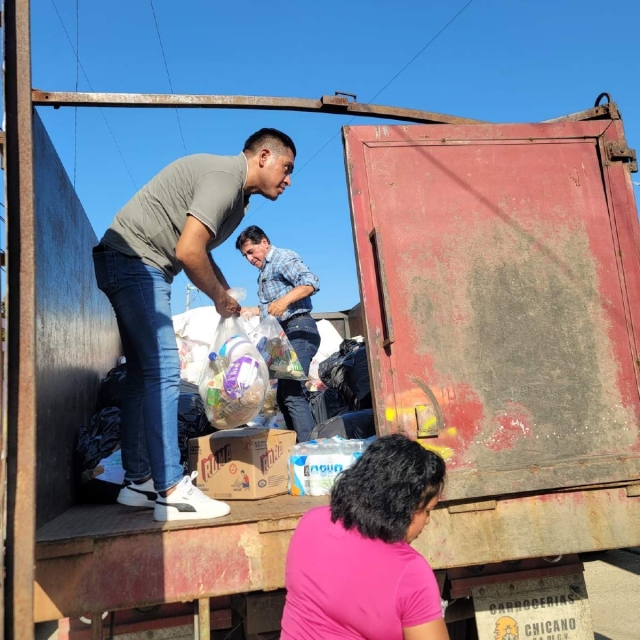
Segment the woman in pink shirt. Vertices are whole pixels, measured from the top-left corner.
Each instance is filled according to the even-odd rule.
[[[285,581],[287,593],[282,622],[281,640],[323,640],[346,639],[369,640],[449,640],[443,617],[439,589],[433,572],[428,563],[410,544],[428,523],[431,510],[436,506],[444,483],[445,463],[438,455],[401,435],[392,435],[375,440],[355,465],[341,474],[331,494],[331,506],[312,509],[303,516],[293,536],[288,552]]]

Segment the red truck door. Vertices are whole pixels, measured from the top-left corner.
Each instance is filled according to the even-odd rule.
[[[541,124],[364,126],[344,127],[344,145],[359,278],[378,433],[403,432],[443,454],[450,472],[448,499],[456,499],[621,481],[640,477],[638,330],[640,326],[640,285],[638,225],[621,120],[608,119]]]

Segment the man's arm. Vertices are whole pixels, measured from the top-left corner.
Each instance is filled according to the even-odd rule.
[[[213,237],[213,233],[195,217],[188,215],[185,225],[176,245],[175,254],[190,279],[196,286],[213,300],[219,314],[223,317],[229,317],[240,312],[240,304],[226,292],[228,285],[224,277],[207,252],[207,246]]]
[[[282,297],[270,303],[268,307],[268,313],[273,316],[280,317],[284,314],[290,304],[311,295],[315,292],[315,288],[310,285],[301,285],[295,287]]]
[[[216,263],[210,253],[208,253],[208,257],[215,276],[220,283],[224,287],[225,291],[229,290],[230,288],[227,281],[225,277]]]
[[[294,257],[281,264],[278,265],[278,270],[281,276],[293,285],[293,289],[280,298],[271,302],[267,310],[269,314],[280,318],[290,304],[303,298],[308,297],[319,291],[319,282],[318,278],[307,266],[298,255],[292,252]]]

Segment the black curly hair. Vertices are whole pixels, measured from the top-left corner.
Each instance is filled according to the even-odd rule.
[[[391,543],[404,539],[415,511],[426,507],[429,502],[442,491],[445,475],[445,462],[440,456],[402,435],[396,434],[379,438],[371,444],[359,460],[340,475],[331,493],[331,517],[333,522],[340,520],[346,529],[355,528],[365,537]]]

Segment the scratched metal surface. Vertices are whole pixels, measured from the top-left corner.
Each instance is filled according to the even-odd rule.
[[[403,431],[445,456],[451,476],[446,495],[453,499],[639,478],[638,435],[639,398],[635,367],[634,296],[627,283],[637,281],[637,218],[630,182],[619,179],[627,170],[620,162],[601,167],[601,141],[610,125],[616,136],[624,135],[616,122],[602,121],[528,125],[501,125],[353,127],[345,129],[346,160],[371,371],[379,432]],[[612,193],[616,193],[620,205],[614,210]]]
[[[73,472],[73,450],[78,426],[87,423],[94,411],[100,378],[116,364],[120,346],[115,318],[107,299],[96,287],[90,250],[97,242],[96,236],[40,118],[34,114],[34,151],[36,239],[36,390],[37,412],[37,526],[41,526],[72,506],[75,498],[75,480]]]

